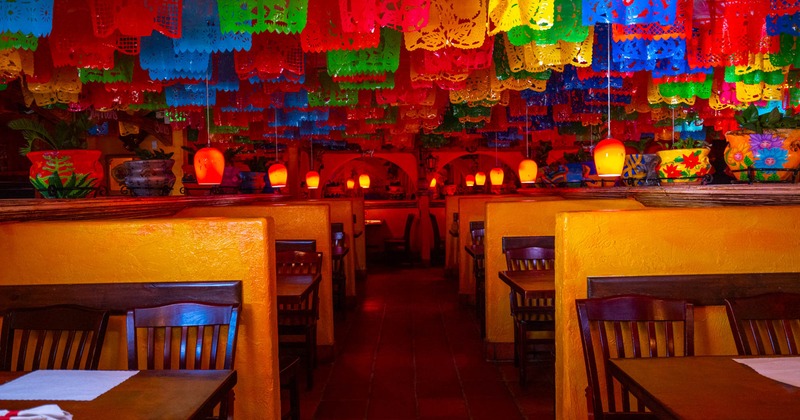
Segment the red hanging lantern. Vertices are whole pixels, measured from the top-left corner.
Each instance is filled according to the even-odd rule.
[[[620,141],[613,138],[607,138],[598,143],[594,150],[594,160],[598,176],[603,177],[617,177],[621,175],[624,164],[625,156],[625,145]]]
[[[535,161],[529,159],[525,159],[520,162],[518,169],[519,177],[521,183],[526,184],[535,183],[538,171],[538,166]]]
[[[280,163],[277,163],[270,166],[268,170],[268,176],[270,183],[273,188],[284,188],[286,185],[288,175],[286,166]]]
[[[475,184],[478,186],[484,186],[486,181],[486,174],[482,172],[477,172],[475,175]]]
[[[370,178],[368,174],[363,174],[359,176],[359,186],[364,189],[368,189],[370,186],[370,182],[371,184]]]
[[[312,170],[312,171],[307,172],[306,177],[306,184],[308,189],[310,190],[314,189],[318,189],[320,180],[320,176],[318,172]]]
[[[355,185],[355,180],[351,178],[350,178],[346,180],[346,187],[349,191],[350,190],[354,189]]]
[[[225,161],[223,153],[217,149],[212,147],[203,147],[195,153],[193,164],[194,164],[198,185],[220,185],[221,183],[225,166]]]
[[[504,172],[501,168],[497,167],[494,167],[490,172],[490,182],[492,186],[498,186],[503,184],[504,176]]]
[[[467,187],[473,187],[475,184],[475,176],[470,174],[465,177],[465,183]]]

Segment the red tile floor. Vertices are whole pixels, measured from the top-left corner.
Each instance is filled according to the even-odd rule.
[[[347,312],[345,319],[338,315],[335,325],[336,357],[334,362],[320,365],[315,372],[314,388],[309,391],[301,383],[301,418],[308,419],[517,419],[554,419],[554,391],[553,364],[546,362],[534,363],[525,389],[519,387],[517,371],[511,362],[486,362],[473,308],[458,302],[457,281],[445,279],[442,267],[422,268],[371,267],[368,279],[358,284],[360,298],[357,306]]]

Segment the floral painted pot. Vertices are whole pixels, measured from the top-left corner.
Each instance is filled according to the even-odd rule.
[[[656,154],[628,154],[625,158],[623,169],[622,176],[628,185],[648,185],[651,181],[655,181],[658,177],[656,169],[659,159]]]
[[[724,159],[735,178],[740,181],[780,182],[792,179],[794,172],[800,165],[800,129],[780,129],[760,134],[741,131],[725,133],[728,144],[724,152]],[[751,172],[754,179],[750,179]],[[752,172],[747,169],[752,168]]]
[[[71,150],[45,151],[31,152],[25,154],[32,163],[29,173],[29,179],[33,186],[44,198],[80,198],[96,194],[98,188],[102,186],[105,176],[103,166],[100,161],[101,152],[97,150],[89,150],[75,149]]]
[[[656,168],[660,182],[663,184],[676,183],[701,183],[706,175],[710,174],[712,170],[712,166],[709,161],[708,156],[710,150],[707,148],[694,148],[690,149],[675,149],[658,151],[656,153],[660,160]]]
[[[135,160],[124,162],[125,172],[124,185],[132,196],[165,196],[170,194],[176,181],[176,177],[172,170],[175,161],[171,159],[157,159],[153,160]]]

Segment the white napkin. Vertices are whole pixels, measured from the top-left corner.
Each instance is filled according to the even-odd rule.
[[[786,356],[781,357],[759,358],[753,358],[733,359],[734,361],[748,366],[763,376],[767,377],[776,381],[791,385],[796,387],[800,387],[800,357]]]
[[[72,420],[73,416],[69,413],[62,410],[58,405],[50,404],[29,409],[16,411],[17,410],[0,410],[0,420]]]

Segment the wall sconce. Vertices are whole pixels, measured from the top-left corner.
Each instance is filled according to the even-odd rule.
[[[425,166],[428,172],[434,172],[436,169],[436,165],[438,160],[439,159],[431,154],[433,153],[429,153],[425,158]]]

